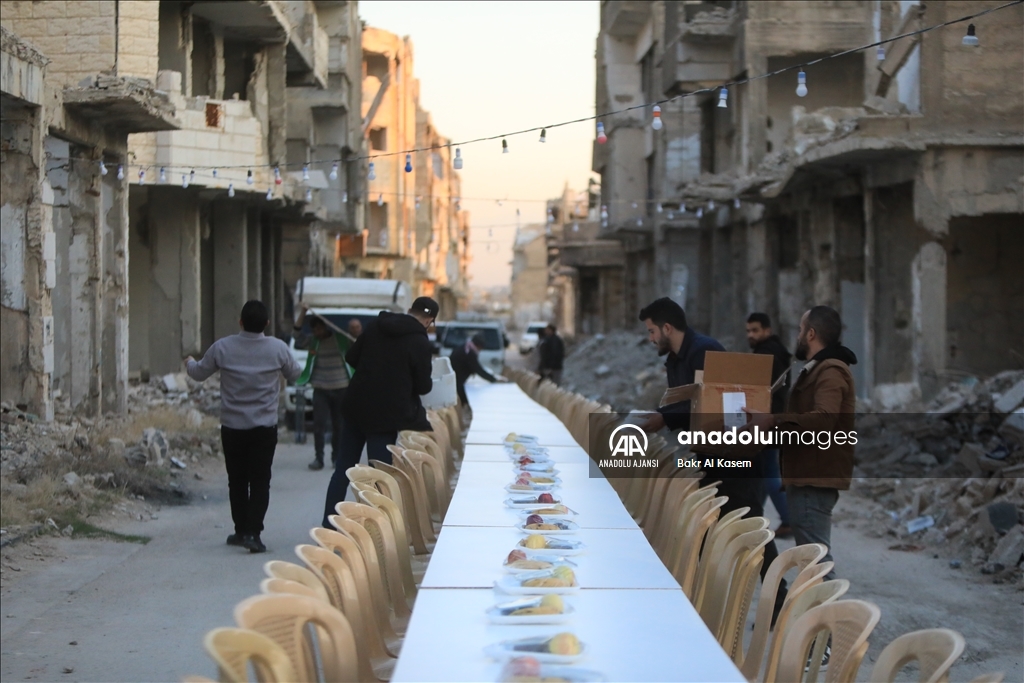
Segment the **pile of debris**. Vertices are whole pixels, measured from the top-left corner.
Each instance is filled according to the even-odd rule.
[[[666,387],[664,357],[660,357],[645,335],[626,331],[614,331],[607,334],[598,334],[575,343],[568,348],[563,371],[563,384],[567,389],[581,394],[592,400],[611,405],[616,412],[628,412],[633,409],[654,410]]]

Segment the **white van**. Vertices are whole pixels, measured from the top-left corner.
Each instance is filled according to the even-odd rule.
[[[518,347],[521,354],[526,355],[533,351],[537,347],[542,333],[547,326],[547,322],[541,322],[535,321],[529,323],[525,331],[522,333]]]
[[[296,306],[304,301],[309,307],[303,332],[310,333],[308,320],[314,315],[327,319],[332,324],[342,330],[346,330],[351,319],[358,318],[364,327],[382,311],[405,313],[411,305],[411,293],[406,283],[393,280],[378,280],[358,278],[305,277],[297,283],[295,293]],[[296,386],[292,384],[286,388],[285,402],[287,425],[294,424]],[[301,367],[305,367],[308,351],[296,349],[294,335],[289,344],[292,355]],[[307,415],[312,412],[312,397],[308,393],[305,408]]]
[[[479,359],[483,367],[493,374],[502,374],[505,363],[505,351],[509,345],[509,341],[501,322],[492,320],[478,321],[450,321],[443,323],[443,328],[438,333],[438,339],[441,355],[446,357],[450,356],[453,350],[461,346],[478,333],[484,337],[485,344],[479,355]]]

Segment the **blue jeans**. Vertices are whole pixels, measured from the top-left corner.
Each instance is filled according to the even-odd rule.
[[[361,458],[363,447],[367,449],[368,460],[378,460],[392,465],[392,455],[386,446],[395,444],[397,440],[397,432],[366,434],[349,420],[346,420],[341,431],[341,450],[335,459],[335,468],[328,487],[322,524],[325,528],[333,529],[328,518],[336,513],[335,506],[345,498],[350,483],[345,470],[358,464]]]
[[[763,491],[761,497],[763,507],[765,500],[770,497],[774,506],[780,517],[782,525],[790,525],[790,518],[785,491],[782,486],[778,449],[766,449],[759,454],[760,474],[762,481]]]
[[[792,515],[791,520],[796,545],[815,543],[823,544],[829,549],[821,562],[834,561],[831,552],[831,530],[832,512],[840,494],[837,489],[808,486],[787,485],[786,492]],[[827,581],[834,579],[836,575],[834,569],[823,578]]]

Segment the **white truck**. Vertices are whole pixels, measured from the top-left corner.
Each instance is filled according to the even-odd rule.
[[[297,311],[299,303],[305,303],[309,308],[303,332],[310,333],[308,319],[314,315],[324,318],[337,328],[347,331],[350,320],[354,318],[360,320],[364,327],[382,311],[405,313],[411,305],[411,293],[407,284],[400,281],[357,278],[303,277],[296,285],[294,301]],[[291,385],[286,388],[285,400],[287,425],[295,425],[296,399],[297,387]],[[305,350],[296,349],[294,335],[289,345],[293,356],[300,366],[305,367],[308,355]],[[311,394],[307,390],[304,411],[309,416],[312,411]]]

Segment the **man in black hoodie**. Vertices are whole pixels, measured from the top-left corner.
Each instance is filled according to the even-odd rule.
[[[386,446],[396,444],[398,432],[404,430],[430,431],[431,427],[420,398],[432,389],[432,345],[427,336],[427,330],[433,323],[439,309],[437,302],[427,296],[416,299],[407,314],[381,312],[376,320],[370,322],[346,353],[345,360],[354,370],[343,402],[344,422],[341,439],[341,450],[327,493],[322,523],[325,528],[333,528],[327,518],[335,513],[335,505],[345,499],[349,481],[345,471],[359,462],[363,448],[367,449],[368,458],[392,464],[392,457]]]
[[[755,354],[773,355],[772,380],[773,387],[780,376],[786,376],[781,387],[772,394],[771,403],[771,413],[776,414],[784,412],[790,384],[789,371],[792,357],[777,335],[773,333],[769,316],[765,313],[755,312],[748,317],[746,327],[748,343]],[[787,538],[792,536],[787,505],[781,479],[778,448],[766,448],[755,457],[755,465],[762,479],[762,507],[766,498],[770,496],[773,504],[781,519],[780,525],[775,532],[777,538]]]

